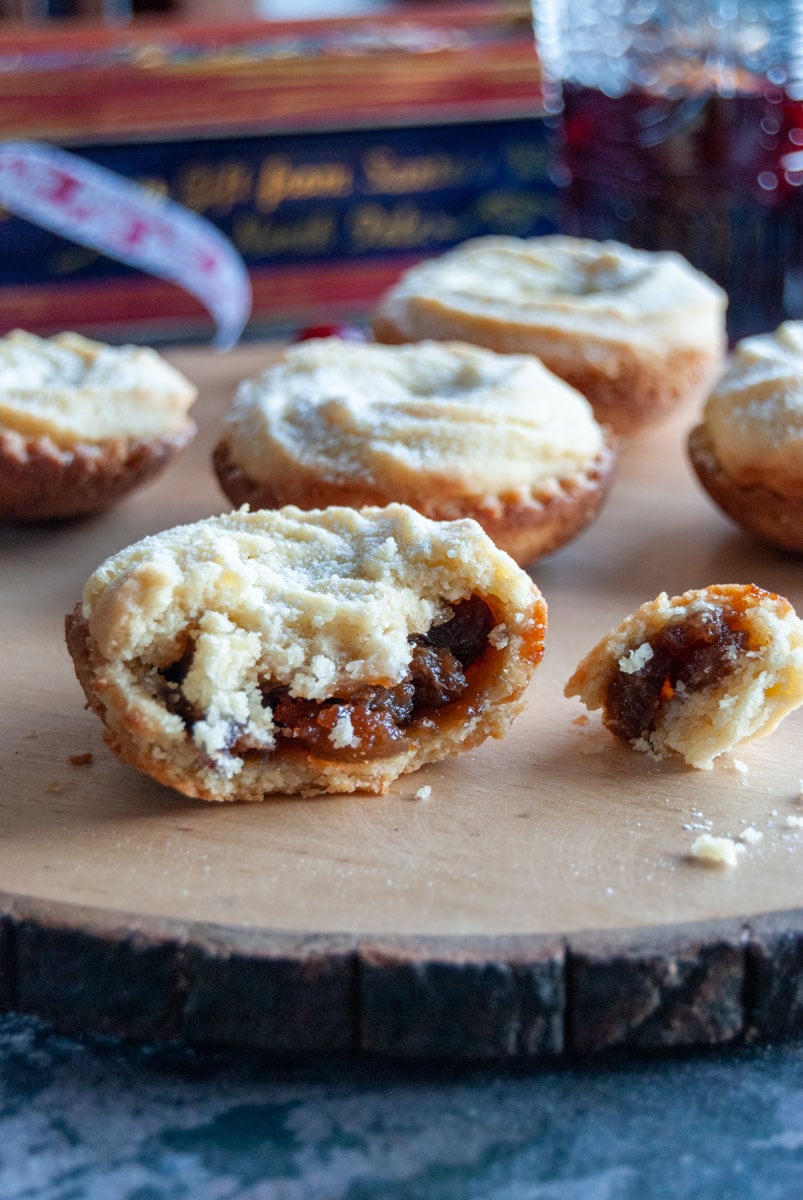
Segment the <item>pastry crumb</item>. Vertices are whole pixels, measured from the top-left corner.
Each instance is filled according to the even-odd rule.
[[[654,747],[648,737],[639,737],[631,740],[631,744],[634,750],[644,754],[654,761],[660,761],[663,756]]]
[[[590,719],[587,714],[581,714],[572,720],[572,724],[578,727],[583,727],[589,724]]]
[[[92,752],[83,752],[70,755],[66,758],[67,763],[74,766],[90,765],[94,760],[94,756]]]
[[[803,816],[788,814],[785,819],[785,826],[792,828],[803,828]]]
[[[432,789],[430,785],[424,785],[415,792],[414,797],[417,800],[424,801],[429,799],[432,793]]]
[[[649,642],[644,642],[637,647],[629,651],[618,659],[618,664],[620,671],[626,674],[634,674],[641,670],[644,665],[653,658],[654,652],[652,647]]]
[[[701,834],[693,843],[691,849],[692,857],[711,865],[733,867],[737,865],[739,858],[745,851],[745,847],[728,837],[721,837],[708,834]]]
[[[490,630],[488,637],[489,643],[497,649],[501,649],[508,645],[509,641],[509,634],[507,628],[504,624],[499,624]]]
[[[742,760],[734,758],[733,761],[733,766],[736,771],[745,776],[749,770],[748,765]]]
[[[740,841],[750,844],[758,844],[763,838],[763,833],[759,830],[752,826],[750,826],[741,831],[739,837]]]
[[[46,785],[45,790],[50,793],[61,793],[64,789],[63,783],[57,780],[52,780]]]
[[[355,733],[350,715],[344,711],[339,717],[329,735],[329,740],[336,749],[349,748],[359,748],[362,739]]]

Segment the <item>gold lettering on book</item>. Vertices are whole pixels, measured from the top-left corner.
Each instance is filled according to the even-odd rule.
[[[346,197],[352,193],[354,180],[353,168],[349,164],[341,162],[328,162],[304,164],[294,164],[288,156],[274,155],[265,159],[260,170],[256,187],[256,205],[263,212],[275,211],[284,200],[292,200]]]
[[[428,211],[411,202],[402,202],[388,208],[378,203],[371,202],[356,206],[349,216],[349,230],[351,242],[358,250],[413,248],[421,248],[434,242],[455,241],[461,239],[462,233],[459,220],[452,215],[439,211]]]
[[[330,214],[318,213],[294,222],[279,222],[261,219],[252,215],[236,220],[233,224],[231,235],[235,245],[246,257],[262,257],[274,254],[315,255],[328,251],[333,247],[336,231],[335,217]]]
[[[546,144],[539,144],[534,141],[517,141],[506,146],[504,153],[505,160],[508,166],[517,179],[526,182],[546,182],[548,170],[548,157]]]
[[[500,189],[485,194],[477,201],[476,210],[480,222],[490,226],[497,232],[505,232],[521,236],[529,235],[534,224],[540,219],[554,223],[558,220],[556,197],[549,193],[527,192]]]
[[[363,172],[368,184],[367,191],[375,193],[416,193],[455,185],[463,181],[465,173],[458,160],[446,154],[438,153],[404,158],[390,147],[378,147],[370,150],[363,156],[362,163]]]
[[[187,207],[199,213],[210,212],[220,215],[230,212],[234,206],[250,200],[253,186],[252,171],[243,163],[235,159],[217,164],[192,163],[179,173],[176,186],[176,198]]]

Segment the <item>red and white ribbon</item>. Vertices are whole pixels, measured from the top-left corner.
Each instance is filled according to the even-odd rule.
[[[158,197],[136,183],[73,154],[47,144],[24,141],[0,142],[0,205],[42,227],[124,263],[173,282],[195,296],[211,314],[218,328],[214,343],[221,349],[231,348],[239,338],[250,316],[253,297],[246,265],[230,241],[209,221],[174,201]]]

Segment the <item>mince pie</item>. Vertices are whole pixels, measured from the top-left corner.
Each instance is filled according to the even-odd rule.
[[[522,696],[543,653],[547,615],[544,601],[533,581],[470,520],[437,523],[400,504],[380,509],[240,510],[154,535],[114,555],[93,573],[66,624],[68,646],[89,704],[104,723],[106,742],[119,758],[178,791],[210,801],[258,801],[275,794],[366,791],[382,794],[400,774],[503,735],[523,704]]]

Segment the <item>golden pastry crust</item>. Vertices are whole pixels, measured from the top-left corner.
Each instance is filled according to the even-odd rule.
[[[25,439],[12,432],[0,429],[0,520],[16,523],[23,522],[61,520],[89,515],[107,508],[136,487],[154,477],[169,465],[194,436],[194,427],[181,433],[146,441],[109,439],[101,446],[79,445],[65,451],[48,438]]]
[[[721,369],[725,348],[726,293],[676,254],[639,251],[615,242],[598,242],[555,235],[530,239],[487,237],[467,242],[439,257],[413,266],[381,300],[372,323],[377,340],[388,343],[458,339],[502,352],[532,354],[589,399],[600,422],[625,436],[687,401],[704,397]]]
[[[586,400],[529,356],[505,356],[464,344],[428,342],[410,346],[359,344],[331,338],[304,342],[288,349],[279,362],[240,386],[214,453],[214,466],[223,490],[233,503],[258,507],[350,505],[355,507],[407,503],[435,521],[472,517],[519,563],[528,564],[563,545],[596,518],[613,478],[616,458],[612,436],[598,425]]]
[[[108,559],[87,582],[82,601],[66,621],[67,643],[88,702],[104,723],[106,742],[120,759],[185,794],[212,801],[259,801],[270,795],[385,790],[399,775],[504,734],[523,704],[522,695],[543,653],[547,608],[534,582],[471,521],[433,523],[404,505],[380,509],[238,511],[152,536]]]
[[[0,340],[0,520],[19,522],[73,518],[100,511],[162,470],[193,438],[196,427],[188,415],[197,390],[153,350],[136,347],[110,347],[75,334],[62,334],[47,340],[16,330]]]
[[[578,666],[564,689],[566,695],[579,697],[589,710],[601,710],[603,722],[615,735],[657,758],[680,756],[691,766],[709,770],[717,757],[743,743],[768,735],[787,714],[803,703],[803,624],[787,599],[749,584],[713,585],[670,598],[664,593],[642,606],[599,642]]]
[[[803,552],[803,322],[786,322],[773,333],[746,339],[737,345],[725,373],[705,404],[701,423],[690,432],[688,446],[689,457],[700,482],[718,506],[738,524],[777,546],[798,553]]]

